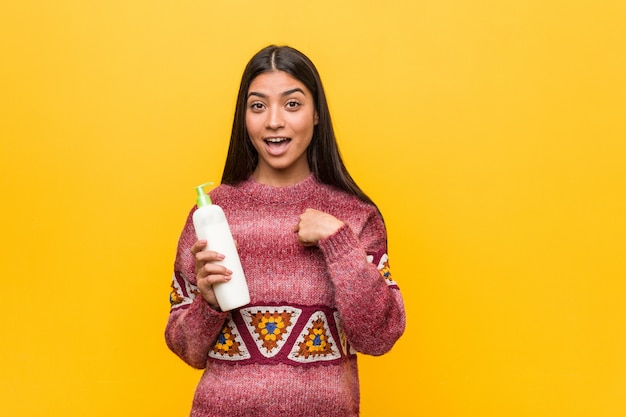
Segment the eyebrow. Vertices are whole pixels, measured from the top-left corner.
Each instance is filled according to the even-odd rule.
[[[281,96],[287,96],[296,92],[299,92],[305,95],[304,91],[300,88],[296,87],[296,88],[291,89],[281,93]],[[268,98],[268,96],[262,93],[253,91],[248,94],[248,99],[252,96],[257,96],[263,98]]]

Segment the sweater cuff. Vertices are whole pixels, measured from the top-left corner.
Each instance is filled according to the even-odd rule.
[[[325,239],[319,241],[318,245],[328,262],[331,263],[350,253],[356,249],[360,248],[360,242],[357,236],[347,224],[342,225],[336,232]]]
[[[223,312],[216,310],[214,310],[202,296],[201,294],[198,294],[190,306],[195,316],[195,314],[206,322],[210,322],[218,318],[222,319],[226,317],[227,312]]]

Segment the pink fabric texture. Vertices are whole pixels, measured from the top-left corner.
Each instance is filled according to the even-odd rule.
[[[197,239],[191,219],[195,206],[190,212],[178,243],[170,298],[172,306],[165,333],[166,341],[171,350],[190,366],[204,370],[196,390],[190,416],[195,417],[279,417],[310,416],[343,417],[358,416],[360,399],[356,352],[371,355],[387,353],[404,332],[406,318],[401,292],[389,269],[385,226],[377,208],[328,185],[321,184],[311,175],[300,183],[280,188],[263,185],[250,179],[236,186],[222,185],[211,191],[212,202],[223,208],[236,241],[251,295],[251,304],[231,312],[214,311],[196,291],[194,259],[189,249]],[[313,208],[333,215],[346,224],[335,233],[320,242],[317,247],[302,247],[292,229],[306,208]]]

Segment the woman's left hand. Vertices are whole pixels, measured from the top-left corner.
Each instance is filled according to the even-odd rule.
[[[293,230],[297,235],[298,242],[304,246],[313,246],[317,245],[319,241],[328,237],[334,233],[345,224],[342,221],[331,215],[314,209],[308,208],[299,216],[299,222],[295,225]]]

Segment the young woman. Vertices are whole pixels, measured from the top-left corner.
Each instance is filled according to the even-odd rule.
[[[251,295],[251,304],[231,311],[220,311],[211,285],[229,280],[231,271],[216,263],[224,255],[204,249],[207,241],[197,241],[192,222],[192,208],[179,240],[171,293],[172,307],[165,334],[168,347],[193,368],[205,369],[194,395],[191,417],[284,417],[305,416],[346,417],[359,416],[359,386],[356,352],[377,356],[388,352],[405,330],[405,314],[401,292],[389,273],[386,229],[379,211],[349,175],[340,157],[321,80],[313,63],[299,51],[289,47],[270,46],[258,52],[245,67],[238,96],[230,144],[221,185],[210,192],[212,201],[224,209],[237,245]]]

